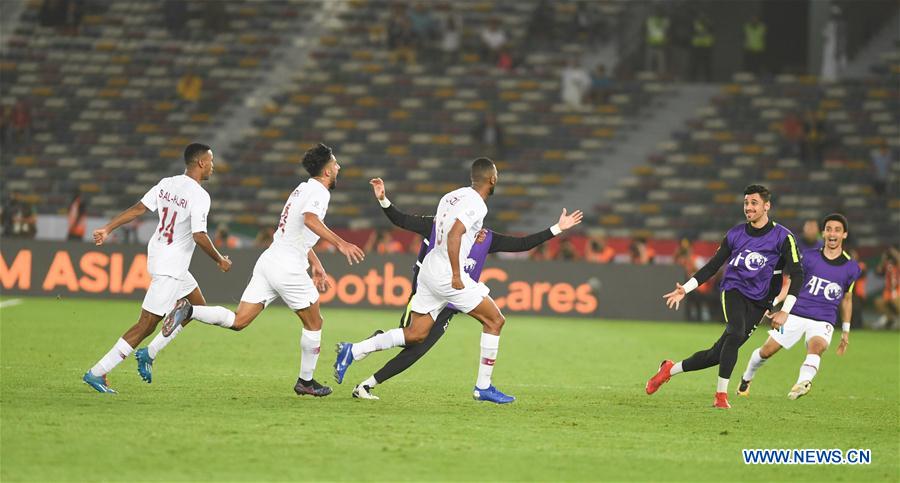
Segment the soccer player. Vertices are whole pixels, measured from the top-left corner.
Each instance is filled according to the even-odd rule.
[[[231,261],[216,250],[207,233],[207,217],[210,206],[210,198],[199,182],[208,180],[214,169],[214,156],[209,146],[195,143],[187,146],[184,153],[186,167],[183,175],[164,178],[146,193],[138,203],[114,217],[107,225],[93,232],[94,244],[101,245],[116,228],[130,222],[148,210],[159,213],[159,226],[148,243],[147,269],[151,276],[151,282],[143,301],[140,318],[83,377],[83,381],[100,393],[116,393],[108,384],[107,374],[131,353],[138,344],[155,331],[157,324],[182,296],[198,305],[205,305],[205,301],[196,281],[188,270],[195,245],[199,245],[224,273],[230,270]],[[172,339],[159,334],[150,344],[147,352],[154,354]]]
[[[768,215],[771,206],[769,190],[761,185],[751,185],[745,188],[743,206],[746,222],[735,226],[727,232],[715,255],[683,285],[676,283],[676,289],[664,296],[668,307],[678,309],[680,302],[685,296],[710,278],[727,262],[721,284],[721,302],[726,325],[725,331],[710,349],[700,351],[678,363],[668,360],[662,362],[658,371],[646,384],[647,395],[655,393],[671,376],[684,372],[695,371],[718,365],[719,374],[714,406],[718,408],[730,408],[727,396],[728,383],[737,360],[738,350],[754,331],[781,287],[781,274],[778,268],[783,264],[783,269],[790,277],[790,286],[783,306],[772,318],[773,328],[782,325],[796,302],[802,280],[802,271],[794,237],[788,229],[771,221]]]
[[[468,263],[462,267],[473,281],[478,281],[488,254],[499,252],[520,252],[529,250],[580,223],[584,214],[579,210],[567,215],[565,208],[557,223],[548,229],[523,237],[515,237],[483,229],[478,234],[474,244],[466,259]],[[380,399],[371,393],[372,388],[403,372],[426,354],[443,336],[453,316],[459,312],[456,308],[449,304],[438,315],[424,341],[418,344],[409,344],[379,370],[355,387],[352,393],[353,397],[374,400]],[[386,196],[383,179],[375,178],[370,181],[375,195],[386,215],[394,225],[421,235],[423,238],[416,263],[413,268],[413,294],[415,293],[419,268],[424,258],[434,244],[434,216],[417,216],[405,214],[395,207]],[[400,328],[408,326],[410,322],[410,312],[404,311],[400,321]]]
[[[477,158],[471,166],[471,186],[457,189],[444,195],[439,203],[434,220],[435,228],[435,247],[424,257],[417,279],[417,290],[410,303],[410,323],[406,327],[392,329],[355,344],[342,342],[337,344],[337,359],[334,365],[336,381],[340,384],[349,365],[373,352],[409,344],[417,344],[424,341],[442,310],[449,304],[478,320],[484,328],[481,337],[481,359],[473,395],[475,399],[501,404],[514,402],[515,398],[503,393],[491,384],[491,375],[498,351],[500,334],[505,319],[483,283],[476,282],[462,269],[480,231],[487,211],[486,200],[494,191],[498,178],[496,166],[489,158]]]
[[[330,387],[321,385],[313,377],[319,355],[323,320],[320,312],[319,291],[327,291],[329,284],[325,270],[312,248],[322,238],[333,244],[347,259],[350,264],[361,262],[364,258],[364,251],[334,233],[323,223],[330,199],[330,191],[334,189],[340,167],[331,148],[319,143],[304,154],[302,163],[311,178],[297,186],[285,203],[271,246],[261,254],[254,267],[253,274],[242,296],[236,313],[222,307],[193,306],[189,300],[179,300],[174,309],[167,315],[163,325],[163,333],[177,330],[190,319],[238,331],[244,329],[277,297],[281,298],[302,321],[300,374],[293,390],[299,395],[326,396],[332,392]],[[153,359],[145,359],[139,371],[149,374]],[[311,268],[312,276],[306,271]]]
[[[827,216],[822,220],[824,247],[819,249],[812,248],[802,253],[802,264],[804,276],[803,287],[791,312],[783,326],[770,329],[768,340],[752,353],[738,389],[738,395],[749,396],[749,388],[755,374],[767,360],[782,348],[789,349],[805,335],[807,356],[801,367],[797,381],[788,394],[789,399],[794,400],[810,392],[812,380],[818,372],[822,355],[828,347],[839,315],[842,321],[842,337],[836,353],[842,356],[848,347],[852,307],[853,285],[861,274],[860,265],[843,250],[843,243],[848,235],[848,221],[843,215],[835,213]],[[777,304],[783,296],[779,295],[775,302]]]

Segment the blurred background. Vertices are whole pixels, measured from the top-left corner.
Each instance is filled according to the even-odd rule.
[[[677,264],[689,275],[706,261],[730,226],[742,221],[741,192],[748,183],[763,183],[774,193],[772,218],[795,232],[804,247],[820,243],[818,220],[836,210],[849,216],[851,236],[846,246],[866,265],[866,278],[856,285],[856,324],[895,329],[900,302],[900,124],[900,20],[896,1],[865,0],[619,1],[462,0],[458,1],[308,0],[224,1],[176,0],[3,0],[0,4],[0,60],[2,237],[84,241],[109,217],[136,202],[159,178],[181,173],[183,147],[194,141],[213,146],[217,171],[205,186],[211,195],[210,232],[218,246],[229,248],[266,247],[287,194],[307,176],[298,163],[304,151],[319,141],[332,146],[343,168],[325,222],[371,253],[415,253],[419,244],[412,234],[390,229],[366,181],[384,177],[390,199],[406,213],[431,214],[441,194],[466,183],[470,160],[483,154],[497,161],[501,178],[485,225],[502,232],[529,233],[554,224],[562,207],[586,211],[578,231],[522,256],[534,260],[563,260],[602,264]],[[696,320],[717,319],[715,288],[707,283],[687,317]],[[144,244],[156,225],[149,216],[116,232],[119,243]]]

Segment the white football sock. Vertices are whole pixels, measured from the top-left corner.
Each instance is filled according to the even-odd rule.
[[[729,379],[718,377],[717,390],[717,392],[723,392],[727,393],[728,389]]]
[[[151,359],[155,360],[159,352],[166,346],[182,331],[183,327],[182,325],[178,325],[168,337],[165,337],[161,330],[148,346],[148,353]]]
[[[353,345],[351,350],[354,360],[358,360],[372,352],[384,350],[395,347],[400,346],[405,344],[405,338],[403,333],[403,329],[395,328],[381,334],[378,334]]]
[[[235,313],[221,306],[193,306],[192,319],[201,322],[212,325],[216,325],[225,328],[231,328],[235,320]]]
[[[499,343],[499,336],[485,333],[481,333],[481,356],[476,383],[476,388],[481,389],[487,389],[491,384],[491,378],[494,364],[498,353]]]
[[[760,349],[758,348],[753,351],[745,372],[742,378],[746,381],[751,381],[755,375],[758,370],[768,359],[760,357]]]
[[[303,329],[301,335],[301,339],[300,343],[301,349],[301,362],[299,378],[305,381],[310,381],[313,377],[320,351],[321,330],[315,331]]]
[[[680,362],[675,363],[671,369],[670,370],[670,376],[672,376],[683,372],[682,361],[678,361]]]
[[[808,354],[799,372],[799,376],[797,382],[798,384],[803,381],[811,381],[815,376],[818,370],[820,363],[820,356],[815,354]]]
[[[379,382],[375,379],[374,375],[373,375],[368,378],[359,384],[363,386],[367,386],[370,388],[374,388],[378,383]]]
[[[109,352],[98,361],[96,365],[91,368],[90,372],[95,376],[102,376],[108,373],[121,362],[130,355],[133,349],[123,338],[119,338],[118,340]]]

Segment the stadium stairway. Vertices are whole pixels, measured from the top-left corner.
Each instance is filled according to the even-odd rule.
[[[515,229],[523,231],[532,231],[544,226],[547,220],[558,214],[562,207],[572,210],[581,209],[589,214],[598,203],[609,199],[608,193],[616,188],[618,181],[628,176],[652,154],[660,143],[668,139],[673,131],[683,126],[685,122],[695,115],[697,110],[707,105],[719,90],[718,86],[710,84],[681,84],[674,87],[672,92],[659,98],[656,102],[644,108],[645,121],[640,123],[626,134],[620,136],[595,158],[581,165],[577,171],[569,175],[569,186],[556,197],[545,198],[534,208],[534,216],[525,217]],[[629,232],[614,236],[630,236]]]
[[[275,50],[272,55],[272,69],[253,90],[244,96],[234,98],[229,109],[230,115],[228,119],[223,125],[214,127],[203,139],[210,139],[210,145],[218,149],[221,158],[226,165],[238,149],[246,142],[248,137],[256,135],[252,125],[261,108],[273,102],[273,97],[291,82],[293,76],[310,63],[312,49],[318,45],[319,38],[337,22],[339,14],[348,8],[347,2],[325,1],[320,8],[315,9],[312,19],[301,16],[294,18],[296,36]]]
[[[885,24],[881,31],[871,39],[867,45],[849,62],[842,76],[845,79],[862,79],[871,76],[872,72],[871,70],[872,66],[878,63],[881,56],[884,52],[891,51],[900,39],[900,13]]]

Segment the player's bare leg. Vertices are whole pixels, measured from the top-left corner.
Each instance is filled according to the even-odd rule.
[[[332,393],[332,389],[319,383],[312,378],[316,367],[320,352],[321,332],[323,321],[320,310],[320,305],[318,301],[306,308],[295,311],[304,326],[301,335],[301,360],[299,376],[294,388],[295,393],[299,395],[311,395],[317,397],[327,396]]]
[[[123,360],[129,356],[136,346],[148,336],[153,333],[162,317],[142,309],[138,322],[131,327],[114,345],[83,377],[84,382],[99,392],[104,393],[115,393],[116,391],[109,387],[106,375]]]
[[[499,335],[506,320],[491,297],[485,296],[480,304],[467,314],[481,322],[483,329],[481,337],[481,354],[477,379],[473,392],[473,396],[476,400],[487,401],[501,404],[513,402],[515,397],[504,394],[492,385],[491,378],[499,347]]]
[[[824,338],[816,336],[817,337],[811,337],[807,345],[807,356],[800,368],[799,374],[797,382],[792,388],[788,394],[788,399],[795,400],[805,395],[810,391],[812,379],[815,377],[820,366],[821,356],[825,351],[829,344]]]
[[[152,383],[152,365],[161,350],[169,344],[180,332],[190,319],[186,319],[166,334],[164,330],[157,334],[147,347],[139,349],[135,351],[135,358],[137,362],[137,369],[140,376],[145,382]],[[193,306],[201,306],[206,304],[205,299],[199,287],[196,288],[184,298]]]
[[[411,321],[405,328],[395,328],[375,335],[357,343],[340,342],[336,346],[337,357],[334,366],[334,378],[340,385],[349,366],[355,361],[363,359],[370,353],[404,345],[408,343],[412,344],[423,342],[434,324],[434,318],[429,314],[423,314],[415,312],[410,312]]]
[[[765,343],[760,347],[754,350],[749,361],[738,388],[737,395],[746,397],[749,396],[749,388],[755,374],[769,358],[782,349],[781,345],[770,336]]]

